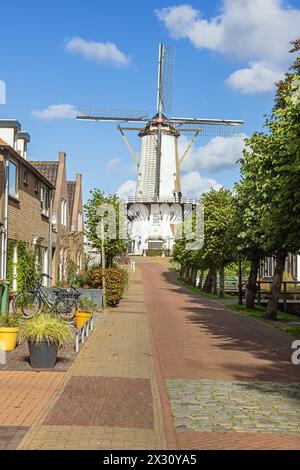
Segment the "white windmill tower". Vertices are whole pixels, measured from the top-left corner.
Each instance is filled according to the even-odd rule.
[[[240,120],[167,117],[172,111],[173,91],[174,49],[160,43],[159,50],[158,85],[157,90],[157,112],[153,118],[149,119],[148,113],[135,111],[118,111],[109,109],[81,108],[76,119],[104,122],[117,122],[121,133],[137,166],[138,172],[135,196],[128,199],[128,211],[131,224],[130,234],[131,242],[130,246],[133,253],[139,255],[151,250],[173,249],[175,225],[182,220],[182,205],[190,204],[191,208],[196,201],[186,199],[182,197],[180,179],[180,167],[199,134],[205,136],[227,136],[235,134],[238,127],[244,123]],[[140,152],[140,160],[136,157],[125,135],[125,131],[137,131],[141,139]],[[193,136],[186,150],[182,156],[178,156],[178,136],[191,132]],[[144,127],[124,127],[123,123],[142,123]]]

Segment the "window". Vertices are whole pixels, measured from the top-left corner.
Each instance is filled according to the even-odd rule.
[[[66,226],[67,224],[67,201],[63,198],[61,201],[61,225]]]
[[[26,169],[23,171],[23,182],[26,186],[28,183],[28,173]]]
[[[83,230],[83,216],[81,210],[78,214],[78,232],[82,232]]]
[[[17,167],[14,163],[10,161],[9,164],[8,177],[8,181],[9,195],[13,197],[17,197]]]
[[[39,183],[38,178],[35,179],[34,192],[37,193],[39,192]]]
[[[44,215],[48,215],[49,213],[49,195],[48,191],[45,187],[41,185],[40,192],[40,198],[41,206],[41,210]]]

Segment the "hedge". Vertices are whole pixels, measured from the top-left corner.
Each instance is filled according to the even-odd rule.
[[[120,301],[128,281],[128,274],[126,270],[115,268],[109,268],[105,270],[106,292],[106,301],[109,306],[116,306]],[[102,288],[102,268],[98,267],[93,267],[88,273],[86,279],[86,286],[92,288]]]

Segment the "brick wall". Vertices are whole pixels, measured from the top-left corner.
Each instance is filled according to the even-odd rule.
[[[8,227],[8,239],[17,241],[22,239],[32,245],[33,236],[40,237],[42,246],[48,246],[49,226],[49,219],[41,213],[40,197],[39,192],[35,191],[37,176],[29,171],[19,162],[12,157],[9,158],[17,165],[18,195],[17,199],[9,198]],[[1,210],[1,220],[3,216],[4,171],[4,163],[3,156],[0,154],[0,176]],[[24,170],[27,170],[27,185],[23,181],[23,176]]]

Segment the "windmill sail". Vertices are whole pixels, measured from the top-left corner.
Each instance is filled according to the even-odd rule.
[[[126,122],[148,122],[149,118],[149,114],[145,111],[129,110],[120,110],[108,108],[101,108],[86,106],[79,106],[77,114],[77,119],[82,120],[90,120],[104,122],[119,122],[117,123]]]
[[[163,45],[165,44],[160,44],[159,49],[159,57],[158,80],[157,105],[157,112],[160,118],[164,114],[168,114],[172,112],[173,104],[174,80],[174,69],[175,49],[169,46]]]

